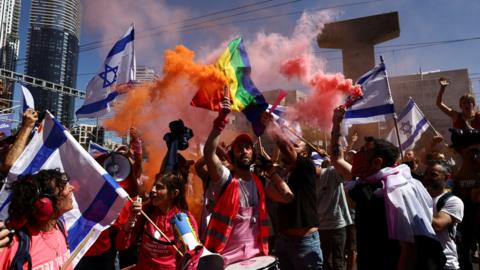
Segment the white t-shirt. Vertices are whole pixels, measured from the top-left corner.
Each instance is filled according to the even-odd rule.
[[[441,243],[443,250],[447,260],[445,267],[445,269],[460,269],[459,265],[456,245],[454,241],[449,234],[448,226],[440,232],[436,232],[438,238]],[[450,196],[445,203],[445,204],[440,211],[449,214],[454,222],[453,229],[453,235],[457,234],[456,233],[457,224],[461,222],[463,218],[464,210],[464,205],[461,199],[456,196]],[[437,202],[445,193],[433,198],[434,204],[433,210],[434,216],[437,212]]]
[[[240,207],[254,207],[256,213],[257,213],[256,209],[257,209],[259,199],[257,190],[255,182],[253,178],[246,180],[240,179],[242,178],[237,177],[239,184],[241,192],[240,193]],[[231,176],[231,171],[226,167],[222,165],[222,173],[219,181],[215,184],[216,194],[220,194],[220,192],[224,185],[228,180]]]

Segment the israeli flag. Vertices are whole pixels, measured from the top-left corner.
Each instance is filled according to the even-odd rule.
[[[299,139],[296,135],[302,136],[302,130],[300,124],[297,122],[293,122],[286,119],[284,117],[288,108],[285,106],[278,105],[274,110],[270,112],[274,119],[276,123],[280,126],[288,140],[289,140],[293,143],[297,142]],[[270,111],[272,105],[269,105],[267,110]]]
[[[24,113],[28,108],[35,109],[33,96],[32,95],[30,91],[25,86],[21,84],[21,88],[23,97],[23,111]]]
[[[398,127],[400,140],[403,151],[414,148],[416,142],[420,139],[422,134],[428,129],[429,125],[428,121],[416,104],[412,98],[410,97],[408,102],[403,110],[400,115],[397,123]],[[393,129],[387,137],[387,140],[395,144],[396,145],[398,141],[395,129]]]
[[[88,148],[88,152],[91,156],[95,158],[100,155],[109,153],[109,149],[101,146],[101,145],[95,143],[90,141],[89,144]]]
[[[134,51],[134,28],[132,24],[128,30],[115,44],[108,54],[104,62],[93,79],[91,79],[87,86],[84,105],[76,111],[77,118],[93,118],[101,116],[105,114],[109,111],[109,103],[115,99],[119,95],[126,91],[129,87],[118,87],[124,84],[135,82],[136,66]]]
[[[73,254],[78,247],[80,251],[73,261],[73,268],[96,240],[102,231],[109,227],[116,219],[124,205],[128,195],[117,183],[87,152],[59,122],[47,111],[44,120],[21,155],[12,167],[7,178],[7,181],[0,193],[0,220],[6,220],[8,213],[8,206],[11,199],[8,188],[12,182],[17,180],[17,176],[35,173],[43,169],[54,169],[58,168],[70,177],[70,182],[74,187],[74,209],[64,214],[68,236],[69,247]],[[83,246],[78,246],[83,240],[87,244]]]
[[[394,104],[390,92],[386,70],[384,62],[380,64],[362,76],[356,83],[362,85],[363,96],[354,102],[352,106],[346,111],[342,125],[349,126],[356,124],[363,124],[382,121],[386,121],[388,119],[393,118],[394,112]]]

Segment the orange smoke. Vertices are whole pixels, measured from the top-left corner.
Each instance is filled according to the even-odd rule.
[[[197,152],[200,143],[204,143],[210,130],[213,119],[208,111],[190,106],[190,101],[199,87],[206,88],[222,88],[225,83],[225,76],[211,65],[198,64],[194,61],[195,53],[180,45],[173,50],[167,50],[164,54],[164,60],[163,77],[151,83],[147,83],[134,86],[130,91],[122,96],[118,103],[113,108],[114,113],[112,118],[105,120],[103,124],[107,129],[115,131],[120,135],[125,135],[128,129],[132,126],[136,127],[141,133],[148,159],[144,165],[144,173],[150,178],[146,186],[151,186],[154,176],[158,171],[167,150],[163,137],[165,133],[169,132],[168,123],[174,120],[182,119],[186,125],[193,130],[194,136],[190,141],[189,149],[180,153],[188,159],[198,159]]]
[[[314,125],[321,129],[327,130],[331,128],[331,121],[334,108],[343,103],[342,99],[349,95],[357,95],[361,94],[361,86],[353,84],[351,79],[346,79],[343,74],[339,73],[333,74],[326,74],[321,71],[312,74],[308,69],[309,65],[309,56],[301,56],[287,60],[283,63],[279,72],[289,79],[298,79],[312,90],[306,98],[295,105],[292,110],[288,112],[290,118],[294,120]]]

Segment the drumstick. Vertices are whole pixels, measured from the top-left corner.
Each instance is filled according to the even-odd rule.
[[[147,221],[151,223],[154,227],[160,234],[163,237],[168,241],[170,242],[170,240],[158,226],[150,218],[143,210],[141,210],[141,214],[147,219]],[[183,257],[185,255],[175,246],[177,245],[173,245],[173,247],[176,251],[178,253]],[[128,198],[132,203],[134,202],[132,198],[129,195]]]
[[[122,270],[129,270],[134,268],[135,266],[136,268],[136,264],[132,264],[134,265],[131,265],[121,269]]]
[[[93,228],[92,228],[88,234],[86,236],[75,249],[68,259],[67,260],[62,266],[60,269],[61,270],[65,270],[71,264],[73,260],[79,253],[87,243],[93,235],[93,233],[97,230]]]

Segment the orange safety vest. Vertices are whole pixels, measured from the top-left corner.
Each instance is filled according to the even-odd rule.
[[[233,178],[216,202],[207,229],[205,243],[205,247],[211,251],[218,253],[221,253],[224,249],[233,228],[233,219],[237,216],[240,206],[240,188],[237,177],[233,177]],[[256,239],[260,244],[260,248],[262,255],[268,255],[269,220],[268,220],[265,202],[265,193],[261,182],[257,175],[251,173],[252,177],[255,182],[259,197],[259,221],[260,229]]]

